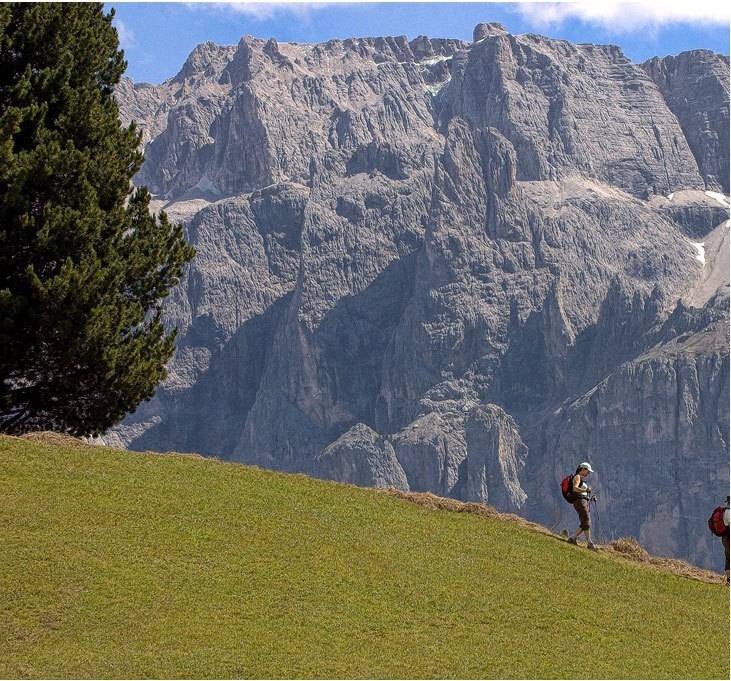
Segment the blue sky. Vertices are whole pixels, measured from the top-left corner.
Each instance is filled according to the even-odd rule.
[[[407,35],[410,39],[422,34],[432,37],[454,37],[471,40],[473,25],[482,21],[499,21],[512,33],[534,32],[578,42],[619,44],[629,58],[637,63],[655,55],[675,54],[687,49],[706,48],[729,54],[729,12],[724,3],[713,0],[649,1],[626,3],[604,0],[591,0],[580,3],[377,3],[337,4],[315,3],[291,4],[262,3],[106,3],[106,8],[115,7],[116,23],[129,66],[127,74],[136,81],[161,82],[177,73],[190,51],[198,44],[209,40],[221,44],[235,44],[245,33],[264,38],[274,37],[279,41],[316,42],[353,36]]]

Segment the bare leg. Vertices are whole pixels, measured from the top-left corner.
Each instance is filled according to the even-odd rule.
[[[590,543],[592,542],[591,535],[591,531],[590,529],[584,530],[580,527],[576,530],[575,536],[574,534],[575,539],[578,539],[579,535],[583,533],[585,536],[588,542]]]

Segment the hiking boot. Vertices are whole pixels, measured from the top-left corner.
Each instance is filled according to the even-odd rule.
[[[598,550],[596,546],[593,542],[589,542],[587,545],[587,547],[589,550],[596,551]]]
[[[568,543],[575,545],[577,545],[577,539],[574,537],[569,537],[568,539]]]

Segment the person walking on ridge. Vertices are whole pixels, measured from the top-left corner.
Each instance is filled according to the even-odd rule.
[[[592,488],[586,484],[585,479],[587,476],[594,472],[589,462],[582,462],[578,466],[571,482],[571,491],[572,503],[579,517],[580,525],[574,536],[568,539],[569,543],[573,544],[577,544],[579,535],[583,532],[587,540],[587,548],[591,550],[597,550],[597,549],[591,538],[591,522],[589,510],[589,502],[596,497],[590,497]]]
[[[730,501],[730,497],[726,496],[726,507],[723,514],[723,522],[725,526],[725,531],[721,538],[722,543],[725,551],[725,567],[726,585],[730,585],[730,573],[729,569],[730,563],[729,555],[730,523],[730,511],[729,507]]]
[[[731,497],[727,496],[725,501],[725,505],[716,507],[708,520],[708,525],[711,532],[716,536],[720,536],[725,554],[725,569],[726,585],[729,586],[729,535],[730,515],[729,505],[731,500]]]

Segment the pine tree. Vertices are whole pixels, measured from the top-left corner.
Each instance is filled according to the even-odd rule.
[[[112,23],[113,11],[106,15],[101,4],[0,3],[0,432],[16,433],[45,428],[75,434],[98,434],[117,422],[151,394],[166,374],[165,365],[173,352],[175,332],[164,329],[160,306],[194,252],[184,241],[181,225],[171,225],[163,213],[156,217],[148,211],[150,195],[145,188],[132,189],[131,179],[141,166],[140,135],[133,124],[123,128],[112,92],[127,66]]]

